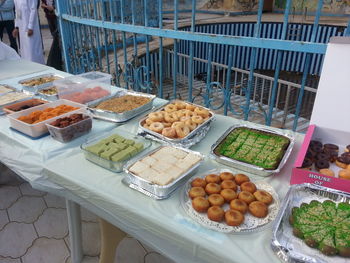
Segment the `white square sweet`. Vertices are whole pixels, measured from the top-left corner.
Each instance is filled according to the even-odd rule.
[[[159,176],[160,175],[159,172],[158,172],[151,168],[148,168],[144,170],[139,174],[139,176],[148,181],[153,181],[154,178]]]
[[[200,161],[201,159],[198,155],[191,153],[189,153],[183,160],[186,162],[192,163],[192,165],[193,165]]]
[[[176,166],[182,170],[182,172],[184,172],[190,169],[194,164],[188,161],[182,160],[181,160],[177,162],[176,165]]]
[[[166,174],[174,180],[175,180],[183,174],[182,168],[181,170],[180,168],[176,166],[172,166],[167,172]]]
[[[188,153],[184,151],[179,149],[173,148],[173,150],[172,155],[177,158],[180,159],[182,159],[186,157]]]
[[[163,161],[157,161],[150,167],[153,169],[160,172],[160,173],[167,172],[171,166],[172,165],[168,163]]]
[[[177,158],[171,155],[166,155],[162,157],[161,161],[164,162],[171,164],[174,164],[179,161]]]
[[[157,159],[154,158],[150,156],[147,156],[141,160],[141,162],[146,164],[150,166],[151,166],[158,161],[157,160]]]
[[[152,181],[157,184],[160,185],[165,186],[163,185],[167,185],[172,181],[174,180],[169,176],[164,174],[160,174],[162,175],[159,175],[155,177],[154,177]]]
[[[138,161],[132,165],[129,170],[133,173],[138,175],[143,171],[149,168],[149,166],[148,165],[143,163],[139,161]]]

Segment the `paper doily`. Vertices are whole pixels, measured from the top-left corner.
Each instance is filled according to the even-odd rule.
[[[248,212],[244,215],[245,219],[243,223],[239,226],[230,226],[223,222],[218,222],[212,221],[208,218],[206,213],[200,213],[194,210],[192,206],[192,200],[189,198],[188,193],[191,188],[191,179],[186,184],[183,190],[181,201],[183,207],[187,214],[196,222],[209,229],[214,230],[220,232],[228,233],[233,232],[242,232],[240,233],[262,230],[264,226],[266,226],[275,219],[278,213],[280,205],[277,193],[275,191],[271,185],[263,181],[253,182],[259,190],[264,190],[270,193],[274,199],[272,203],[268,206],[268,215],[264,218],[259,218],[255,217]],[[235,173],[230,170],[226,169],[214,169],[216,170],[211,170],[202,175],[196,176],[195,177],[205,178],[205,176],[212,173],[214,174],[218,174],[222,172],[228,172]],[[225,203],[223,207],[225,211],[229,209],[229,204]]]

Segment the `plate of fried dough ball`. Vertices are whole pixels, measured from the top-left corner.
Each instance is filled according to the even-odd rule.
[[[196,131],[199,127],[204,126],[213,119],[214,115],[210,110],[200,106],[184,101],[176,100],[169,103],[160,109],[150,113],[140,122],[142,128],[154,135],[160,138],[165,138],[169,140],[182,140],[187,138]]]
[[[249,232],[256,231],[261,229],[276,218],[279,208],[279,201],[278,196],[272,186],[267,183],[262,181],[256,182],[252,182],[248,175],[240,173],[235,173],[228,169],[214,169],[197,176],[192,177],[186,185],[184,189],[182,204],[188,215],[196,222],[210,229],[222,232]]]

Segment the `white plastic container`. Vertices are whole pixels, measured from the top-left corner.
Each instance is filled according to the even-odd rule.
[[[66,100],[61,99],[53,102],[41,105],[25,110],[7,115],[9,119],[11,127],[12,128],[29,136],[35,138],[40,136],[48,132],[48,130],[45,124],[50,123],[57,119],[70,115],[74,113],[86,113],[86,106],[81,104]],[[35,111],[42,110],[46,109],[50,107],[55,107],[63,104],[75,107],[79,108],[78,109],[46,120],[35,124],[29,124],[22,121],[18,120],[19,117],[28,115]]]

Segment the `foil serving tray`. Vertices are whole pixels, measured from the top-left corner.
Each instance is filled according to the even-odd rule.
[[[114,94],[91,102],[87,104],[88,110],[92,115],[95,118],[113,122],[118,123],[127,121],[144,112],[151,109],[153,105],[153,102],[156,96],[154,95],[148,94],[127,90],[122,90]],[[96,106],[105,101],[111,99],[121,97],[126,95],[139,96],[149,98],[150,100],[149,102],[137,108],[122,113],[118,113],[111,111],[99,109],[95,108]]]
[[[166,142],[172,145],[181,147],[188,148],[197,143],[202,139],[203,139],[209,130],[211,122],[215,119],[215,113],[209,109],[199,105],[185,101],[185,103],[200,107],[204,109],[208,110],[211,116],[204,122],[195,129],[189,133],[186,137],[182,138],[170,138],[163,136],[163,135],[143,127],[143,125],[148,116],[148,114],[141,118],[139,125],[139,135],[161,142]],[[156,109],[151,112],[155,112],[163,110],[166,106],[173,103],[179,100],[174,100]]]
[[[268,176],[275,173],[278,173],[282,168],[284,166],[292,151],[295,141],[294,137],[287,131],[276,131],[267,127],[265,128],[260,128],[248,125],[242,124],[238,124],[240,125],[235,125],[229,128],[211,147],[210,156],[218,162],[241,170],[250,173],[262,176]],[[264,169],[264,168],[237,160],[221,155],[215,154],[215,150],[225,139],[233,130],[240,127],[247,128],[283,136],[288,138],[290,142],[277,168],[273,170]]]
[[[137,158],[130,161],[124,166],[124,171],[126,172],[126,176],[122,179],[123,183],[136,190],[144,194],[158,200],[168,198],[172,192],[185,183],[192,174],[194,174],[197,169],[204,160],[204,156],[198,152],[192,151],[188,149],[175,146],[170,146],[184,151],[186,152],[194,154],[200,157],[202,159],[198,162],[179,177],[167,185],[164,186],[155,184],[144,179],[136,175],[129,170],[132,165],[143,158],[152,154],[156,152],[161,149],[165,145],[162,145],[149,152],[142,155]]]
[[[319,263],[325,263],[329,262],[336,263],[344,263],[349,262],[349,258],[337,256],[327,256],[323,254],[317,249],[308,247],[303,240],[293,235],[293,228],[288,221],[293,207],[298,207],[303,203],[309,203],[313,200],[317,200],[321,202],[325,200],[331,200],[337,203],[342,202],[350,202],[350,195],[340,191],[312,184],[306,183],[299,185],[292,185],[286,195],[282,204],[279,212],[273,225],[271,245],[272,249],[281,260],[285,262],[296,262]]]
[[[48,87],[53,85],[54,80],[42,84],[36,85],[28,85],[24,84],[25,82],[35,80],[40,78],[49,77],[56,77],[59,79],[63,78],[64,77],[55,73],[47,73],[49,74],[44,74],[33,77],[20,80],[18,83],[22,85],[22,90],[27,93],[32,94],[37,94],[40,89]]]

